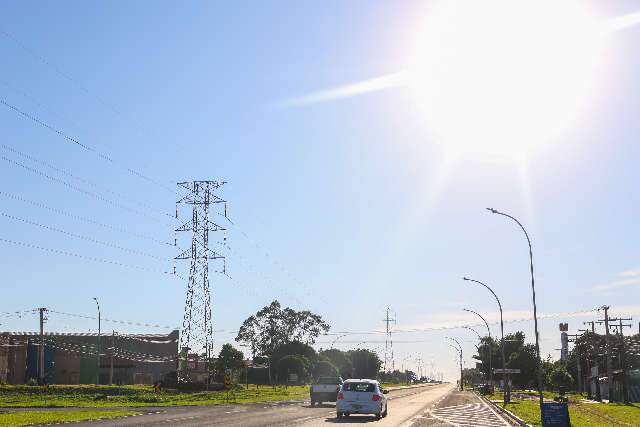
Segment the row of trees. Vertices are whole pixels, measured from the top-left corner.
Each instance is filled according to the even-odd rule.
[[[580,372],[584,379],[589,375],[591,368],[597,366],[600,375],[606,372],[606,360],[604,356],[606,348],[606,337],[592,332],[586,332],[577,338],[567,360],[563,361],[558,360],[553,361],[550,355],[543,362],[544,383],[554,388],[563,387],[572,387],[577,390],[578,376],[578,363],[580,366]],[[521,388],[535,388],[537,359],[534,344],[525,344],[525,336],[523,332],[505,335],[505,348],[506,368],[519,368],[522,373],[511,376],[514,387]],[[502,368],[502,362],[500,340],[484,337],[478,347],[478,354],[473,357],[481,362],[476,369],[466,369],[464,373],[465,382],[478,382],[480,378],[484,379],[488,377],[489,355],[491,355],[493,368]],[[625,337],[618,335],[610,335],[611,349],[614,368],[628,370],[640,368],[640,355],[632,349],[639,348],[640,335]],[[494,375],[495,381],[500,377]]]
[[[280,303],[276,300],[245,320],[239,330],[235,340],[250,349],[252,358],[252,365],[261,367],[246,370],[242,352],[228,344],[224,345],[212,367],[218,380],[226,374],[231,374],[239,378],[244,372],[249,382],[278,383],[286,382],[291,374],[295,374],[301,383],[320,376],[334,376],[368,378],[376,378],[382,364],[377,354],[367,349],[358,349],[347,351],[332,349],[316,351],[312,346],[320,335],[329,331],[330,327],[320,316],[309,311],[297,311],[288,307],[283,308]]]
[[[505,335],[505,355],[506,363],[503,365],[507,368],[517,368],[521,370],[520,374],[510,376],[513,386],[517,388],[535,388],[537,367],[537,361],[535,345],[530,343],[525,343],[525,336],[523,332],[519,331],[515,333]],[[480,362],[477,369],[479,373],[487,379],[489,376],[489,357],[491,357],[492,365],[494,369],[503,367],[501,347],[501,341],[493,338],[483,337],[478,349],[478,354],[472,357]],[[499,379],[497,375],[493,375],[495,380]],[[469,373],[471,378],[474,373]]]

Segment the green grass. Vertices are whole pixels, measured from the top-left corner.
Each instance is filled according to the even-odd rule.
[[[249,390],[239,387],[231,391],[189,392],[183,392],[172,390],[164,390],[156,393],[151,386],[97,386],[89,385],[67,386],[50,386],[48,391],[41,387],[21,385],[15,386],[0,385],[0,407],[90,407],[94,408],[127,407],[181,406],[202,405],[210,405],[232,403],[248,403],[259,402],[308,399],[309,395],[308,386],[271,387],[250,385]]]
[[[81,421],[90,420],[113,418],[137,414],[140,412],[125,410],[112,410],[106,411],[84,410],[82,411],[38,411],[18,412],[0,413],[0,427],[7,426],[22,426],[43,424],[63,422]]]
[[[579,427],[597,427],[605,425],[617,425],[640,426],[640,404],[633,404],[627,405],[614,403],[610,404],[602,403],[579,403],[582,396],[578,394],[572,393],[567,395],[569,398],[569,410],[572,426]],[[538,399],[512,399],[512,403],[508,404],[505,408],[519,417],[532,426],[541,426],[539,403]],[[488,397],[492,400],[502,400],[502,393],[495,393]],[[549,393],[544,392],[545,398],[551,398],[557,394]]]

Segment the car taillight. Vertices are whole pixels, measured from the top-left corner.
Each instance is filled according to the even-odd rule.
[[[376,394],[375,393],[372,397],[372,400],[375,401],[379,401],[381,399],[380,395]]]
[[[339,392],[337,396],[338,401],[339,400],[343,400],[344,398],[343,393],[341,392]]]

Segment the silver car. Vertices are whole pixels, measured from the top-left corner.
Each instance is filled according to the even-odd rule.
[[[349,379],[343,383],[338,393],[336,403],[337,418],[347,417],[352,414],[371,414],[375,415],[377,420],[388,415],[387,399],[385,395],[389,392],[382,389],[378,381],[367,379]]]

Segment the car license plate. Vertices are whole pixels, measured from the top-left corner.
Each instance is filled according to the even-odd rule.
[[[363,406],[358,404],[354,404],[351,406],[355,409],[361,409],[362,407]]]

